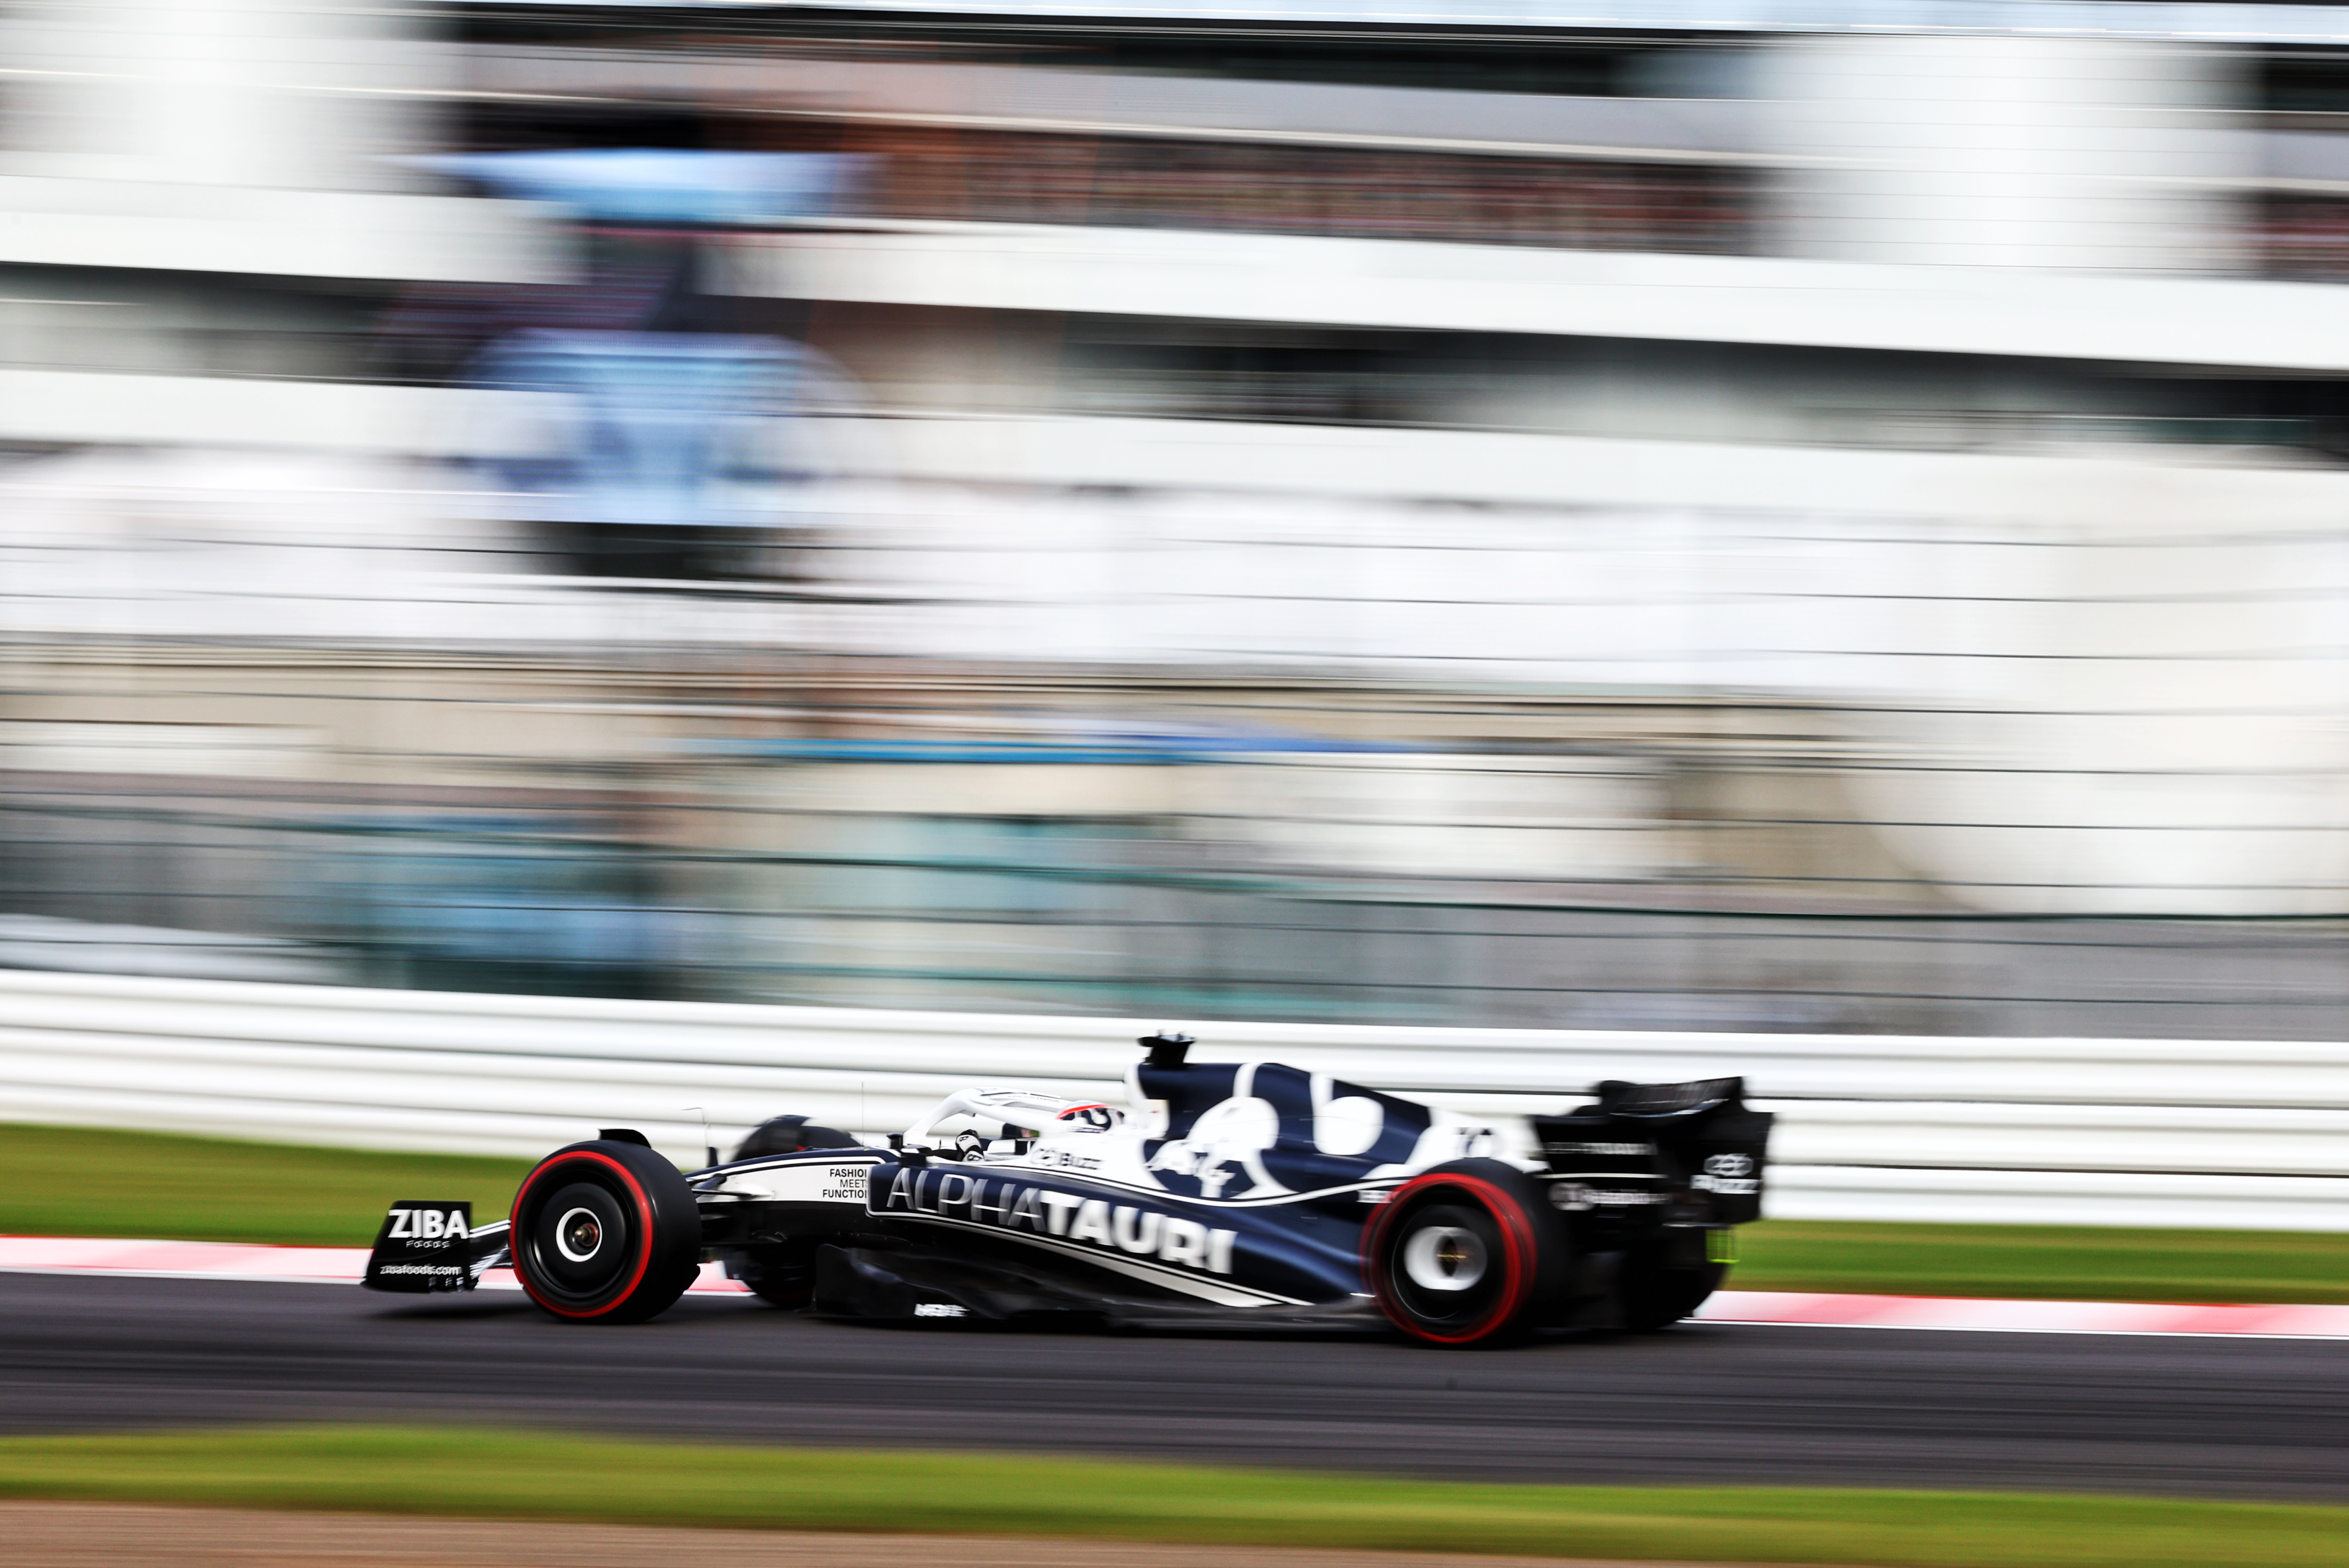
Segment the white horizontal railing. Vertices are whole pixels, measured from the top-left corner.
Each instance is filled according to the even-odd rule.
[[[336,988],[0,971],[0,1120],[145,1127],[323,1144],[531,1155],[618,1124],[642,1130],[680,1161],[698,1160],[706,1116],[709,1140],[726,1147],[770,1115],[801,1113],[868,1133],[905,1127],[947,1091],[976,1079],[1104,1093],[1123,1075],[1134,1040],[1169,1021],[1201,1035],[1204,1059],[1268,1056],[1470,1109],[1525,1110],[1566,1103],[1606,1077],[1653,1081],[1738,1074],[1780,1121],[1770,1212],[1789,1217],[2349,1231],[2349,1044],[1513,1031],[1156,1020],[1114,1020],[365,991]]]
[[[2256,367],[2339,372],[2349,361],[2349,299],[2338,289],[2263,280],[2019,267],[1963,267],[1786,257],[1586,250],[1212,230],[936,221],[884,224],[844,217],[834,229],[739,237],[725,254],[727,293],[861,304],[1143,316],[1381,328],[1791,345],[1821,348]]]

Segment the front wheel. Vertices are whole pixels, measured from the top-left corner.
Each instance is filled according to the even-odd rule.
[[[532,1300],[554,1316],[571,1322],[636,1323],[664,1312],[680,1297],[698,1273],[700,1242],[698,1212],[683,1176],[667,1159],[639,1145],[599,1139],[564,1147],[543,1159],[520,1185],[512,1212],[511,1239],[515,1273]]]
[[[1553,1305],[1568,1256],[1563,1230],[1523,1173],[1497,1161],[1473,1158],[1438,1167],[1397,1189],[1365,1228],[1363,1269],[1372,1293],[1390,1321],[1409,1335],[1433,1345],[1468,1346],[1506,1342],[1534,1328]]]

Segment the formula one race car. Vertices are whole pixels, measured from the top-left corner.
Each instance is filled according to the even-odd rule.
[[[1658,1328],[1689,1315],[1719,1284],[1733,1256],[1731,1227],[1758,1218],[1770,1115],[1744,1108],[1738,1077],[1670,1085],[1599,1084],[1590,1103],[1554,1115],[1477,1119],[1275,1063],[1192,1063],[1185,1035],[1154,1035],[1127,1081],[1130,1111],[1014,1088],[968,1088],[883,1149],[791,1116],[761,1126],[729,1161],[683,1175],[627,1128],[554,1152],[519,1187],[510,1220],[474,1229],[463,1204],[403,1201],[391,1210],[365,1278],[379,1291],[471,1290],[489,1268],[510,1265],[540,1307],[573,1322],[641,1322],[676,1303],[707,1257],[774,1305],[842,1318],[1384,1327],[1440,1345],[1487,1345],[1551,1327]]]

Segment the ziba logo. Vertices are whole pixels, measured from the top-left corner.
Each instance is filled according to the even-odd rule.
[[[395,1209],[388,1212],[391,1223],[386,1240],[432,1241],[443,1241],[467,1239],[470,1235],[464,1210],[411,1209]]]

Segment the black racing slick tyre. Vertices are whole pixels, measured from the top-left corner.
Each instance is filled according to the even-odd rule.
[[[1568,1244],[1563,1225],[1526,1174],[1499,1161],[1470,1158],[1434,1168],[1398,1188],[1364,1228],[1363,1270],[1367,1282],[1382,1313],[1402,1332],[1428,1344],[1464,1347],[1504,1343],[1521,1337],[1556,1313],[1568,1271]]]
[[[787,1311],[803,1311],[812,1304],[815,1284],[815,1257],[822,1241],[810,1240],[790,1244],[762,1246],[747,1250],[733,1267],[736,1277],[763,1302]]]
[[[558,1319],[580,1323],[636,1323],[651,1317],[673,1305],[697,1275],[701,1231],[695,1200],[681,1173],[660,1155],[636,1144],[597,1139],[567,1147],[545,1157],[519,1187],[512,1208],[510,1240],[516,1275],[533,1302]]]
[[[1692,1315],[1725,1280],[1727,1265],[1713,1262],[1692,1266],[1669,1267],[1654,1253],[1635,1251],[1627,1256],[1617,1283],[1620,1324],[1627,1330],[1642,1333],[1659,1331]]]

